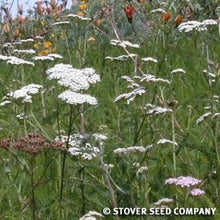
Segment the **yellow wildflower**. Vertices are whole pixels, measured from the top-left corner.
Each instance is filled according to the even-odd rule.
[[[52,47],[52,43],[49,41],[45,41],[44,43],[44,47],[47,48],[48,48]]]
[[[88,4],[87,4],[83,3],[85,4],[80,4],[79,7],[80,10],[84,11],[88,8]]]
[[[84,12],[82,11],[78,11],[77,14],[79,16],[84,16]]]

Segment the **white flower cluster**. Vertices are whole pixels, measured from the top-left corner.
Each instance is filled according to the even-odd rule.
[[[69,90],[67,90],[63,92],[57,97],[69,104],[74,105],[87,103],[91,105],[97,105],[98,103],[96,98],[91,96],[87,94],[82,94]]]
[[[113,60],[126,61],[130,58],[137,57],[137,54],[129,53],[131,54],[125,55],[121,55],[117,57],[113,57],[109,56],[105,57],[105,59]]]
[[[13,53],[26,54],[35,54],[36,52],[36,51],[32,49],[26,50],[22,50],[17,49],[13,50]]]
[[[136,173],[138,175],[147,173],[148,169],[148,167],[147,166],[143,166],[139,168]]]
[[[146,114],[151,115],[157,115],[161,114],[168,113],[172,112],[172,110],[168,108],[164,107],[155,107],[157,106],[147,104],[146,106],[147,112],[146,110]]]
[[[90,160],[96,157],[100,152],[99,148],[94,146],[90,143],[89,142],[89,135],[74,134],[69,137],[67,136],[61,136],[59,139],[58,137],[54,140],[61,140],[64,144],[65,142],[66,144],[67,140],[70,147],[68,150],[69,153],[74,156],[80,156],[83,158],[81,159]],[[95,140],[100,141],[100,142],[106,140],[107,138],[105,135],[96,133],[96,134],[91,135],[91,138],[95,138]],[[98,140],[97,138],[98,136]]]
[[[21,99],[22,101],[22,103],[32,103],[32,96],[38,93],[42,88],[42,86],[38,84],[30,84],[26,86],[25,86],[20,89],[13,92],[8,93],[4,98],[3,96],[3,103],[2,101],[1,106],[6,104],[11,103],[11,99],[13,100],[17,100]]]
[[[6,59],[5,55],[4,58],[5,56],[5,60],[7,60],[7,64],[16,65],[29,65],[34,66],[36,65],[32,62],[27,61],[23,59],[18,58],[14,56],[9,56],[8,59]]]
[[[125,75],[121,77],[121,78],[126,80],[127,82],[128,83],[129,83],[127,87],[128,88],[136,88],[140,87],[140,84],[136,83],[130,76]]]
[[[154,58],[150,57],[148,57],[140,59],[145,62],[151,62],[158,63],[158,60]]]
[[[146,148],[145,148],[142,146],[132,146],[134,147],[119,148],[118,148],[113,151],[115,154],[120,154],[118,155],[123,154],[135,153],[137,152],[144,153],[146,152]]]
[[[110,42],[110,44],[118,46],[125,48],[128,47],[139,48],[141,47],[137,44],[132,44],[131,42],[127,41],[122,41],[114,39],[113,38]]]
[[[209,112],[207,112],[204,114],[196,120],[196,125],[198,125],[203,121],[210,116],[213,116],[210,118],[214,119],[212,118],[220,117],[220,113],[219,112],[215,113]]]
[[[104,216],[102,214],[95,211],[89,211],[89,212],[80,218],[79,220],[98,220],[102,218],[104,218]]]
[[[80,16],[75,14],[70,14],[66,16],[69,18],[76,18],[82,21],[90,21],[91,19],[87,17]]]
[[[176,69],[175,69],[171,71],[171,74],[181,73],[184,74],[186,73],[184,69],[180,68]]]
[[[140,96],[146,92],[144,88],[142,87],[141,87],[134,89],[132,92],[126,93],[120,95],[115,98],[114,102],[117,102],[122,99],[126,99],[128,105],[132,102],[133,102],[136,97],[137,96],[139,95]]]
[[[7,56],[1,55],[0,53],[0,60],[5,61],[9,60],[10,58]]]
[[[174,200],[169,198],[163,198],[154,203],[154,205],[158,207],[159,206],[166,206],[174,202]]]
[[[206,28],[211,25],[216,25],[218,24],[217,21],[216,21],[212,19],[209,19],[205,20],[201,22],[193,20],[194,21],[188,21],[181,23],[178,27],[178,31],[181,32],[190,32],[195,30],[200,31],[205,31],[209,30]]]
[[[63,57],[61,55],[57,54],[49,54],[45,56],[36,56],[32,58],[33,60],[37,61],[41,61],[48,60],[53,61],[55,59],[62,59]]]
[[[96,141],[101,141],[99,142],[104,141],[105,141],[109,138],[104,134],[98,133],[94,133],[93,136],[94,137]]]
[[[169,140],[164,138],[160,139],[158,142],[157,140],[157,144],[166,144],[167,143],[178,146],[178,144],[174,141]]]
[[[158,9],[151,10],[150,13],[160,13],[165,14],[167,12],[165,10],[161,8],[156,8]]]
[[[147,82],[161,82],[170,84],[170,81],[166,79],[160,78],[156,78],[156,76],[149,74],[143,74],[143,76],[142,77],[138,77],[140,78],[140,82],[146,81]]]
[[[87,90],[90,86],[90,84],[92,84],[96,83],[100,81],[100,78],[98,74],[96,74],[94,69],[90,68],[80,69],[76,69],[71,66],[72,65],[66,64],[57,64],[52,68],[48,69],[46,72],[47,75],[49,80],[56,79],[60,85],[68,88],[76,92],[82,90]]]
[[[46,73],[48,75],[48,79],[51,80],[56,79],[59,85],[69,88],[58,96],[58,98],[62,99],[64,101],[69,104],[74,105],[86,103],[93,105],[97,105],[98,104],[97,99],[87,94],[78,93],[76,92],[80,92],[83,90],[87,90],[90,86],[90,84],[94,84],[100,81],[100,77],[95,71],[93,68],[76,69],[71,66],[72,65],[66,64],[56,64],[54,67],[47,70]]]
[[[61,22],[56,22],[51,25],[51,26],[62,25],[69,25],[71,23],[68,21],[59,21]]]

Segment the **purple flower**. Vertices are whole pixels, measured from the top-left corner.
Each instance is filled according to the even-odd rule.
[[[189,176],[183,177],[185,176],[181,176],[177,178],[170,178],[165,181],[165,184],[169,184],[171,185],[173,184],[177,186],[185,187],[189,187],[197,185],[203,181]]]
[[[191,195],[194,196],[201,196],[205,194],[205,191],[195,188],[196,189],[192,189],[190,192]]]

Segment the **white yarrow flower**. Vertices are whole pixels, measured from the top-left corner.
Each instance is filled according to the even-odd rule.
[[[140,81],[141,82],[145,81],[150,82],[161,82],[170,84],[170,81],[166,79],[160,78],[156,78],[156,76],[149,74],[143,74],[143,76]]]
[[[168,108],[160,107],[153,107],[153,108],[147,111],[146,114],[150,114],[148,115],[155,114],[155,115],[162,114],[172,112],[172,110]]]
[[[110,42],[110,44],[123,47],[123,48],[130,47],[136,48],[140,48],[141,47],[137,44],[134,44],[128,41],[122,41],[114,39],[113,38]]]
[[[200,117],[196,120],[196,124],[199,125],[203,120],[213,114],[210,112],[208,112],[206,113]]]
[[[3,100],[7,100],[6,101],[11,99],[16,100],[21,99],[22,101],[22,103],[32,103],[32,96],[38,93],[39,93],[39,92],[43,87],[41,85],[37,84],[30,84],[26,86],[25,86],[20,89],[17,90],[13,92],[8,93],[3,99]]]
[[[65,91],[59,95],[58,94],[58,98],[64,101],[68,104],[75,105],[87,103],[91,105],[97,105],[98,103],[95,97],[93,97],[90,95],[86,94],[82,94],[74,92],[70,90],[67,90]]]
[[[10,57],[2,55],[0,55],[0,60],[5,61],[9,60],[10,58]]]
[[[17,65],[29,65],[34,66],[36,65],[32,62],[27,61],[13,56],[10,56],[8,60],[7,61],[8,64]]]
[[[90,21],[91,19],[87,17],[80,16],[75,14],[70,14],[66,16],[69,18],[77,18],[82,21]]]
[[[116,154],[126,154],[139,152],[141,153],[145,153],[146,151],[146,149],[142,146],[132,146],[134,147],[119,148],[115,149],[113,152]]]
[[[80,218],[79,220],[98,220],[104,217],[102,214],[95,211],[89,211],[89,212]]]
[[[148,167],[147,166],[143,166],[139,168],[136,173],[137,173],[137,175],[143,174],[147,173],[148,169]]]
[[[98,74],[96,74],[94,69],[92,68],[78,69],[73,68],[71,65],[67,64],[57,64],[52,68],[48,69],[46,72],[47,75],[49,80],[56,79],[60,85],[68,88],[76,92],[82,90],[87,90],[90,86],[90,84],[92,84],[96,83],[100,81],[100,78]]]
[[[164,138],[160,139],[158,142],[157,140],[157,144],[166,144],[167,143],[178,146],[178,144],[174,141],[169,140]]]
[[[171,74],[181,73],[184,74],[186,73],[185,70],[181,69],[183,68],[177,68],[179,69],[175,69],[171,71]]]
[[[62,25],[69,25],[71,23],[68,21],[63,21],[59,22],[56,22],[51,25],[51,26]]]
[[[22,50],[17,49],[13,50],[14,53],[27,54],[35,54],[36,52],[36,51],[32,49],[26,50]]]
[[[133,91],[129,93],[125,93],[120,95],[115,98],[114,102],[117,102],[122,99],[126,99],[127,101],[128,106],[136,97],[137,96],[139,95],[140,96],[144,94],[146,92],[144,88],[142,87],[140,87],[133,90]]]
[[[154,205],[158,207],[159,206],[164,206],[165,205],[166,206],[174,202],[174,200],[169,198],[163,198],[154,203]]]
[[[217,25],[218,23],[214,20],[210,19],[206,19],[208,20],[205,20],[201,22],[193,20],[194,21],[189,21],[181,23],[178,27],[178,31],[181,32],[190,32],[194,30],[201,31],[208,31],[207,26],[213,25]]]
[[[158,9],[151,10],[150,13],[158,13],[165,14],[167,12],[165,10],[161,8],[156,8]]]
[[[150,57],[145,57],[147,58],[143,58],[140,60],[147,62],[151,62],[158,63],[158,60],[154,58]]]

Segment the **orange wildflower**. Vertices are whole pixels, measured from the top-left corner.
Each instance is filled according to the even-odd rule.
[[[88,7],[88,5],[84,3],[85,4],[80,4],[79,7],[80,10],[85,11]]]
[[[3,29],[5,33],[9,33],[10,32],[10,28],[9,24],[5,24],[3,27]]]
[[[78,11],[77,14],[79,16],[84,16],[84,12],[82,11]]]
[[[135,12],[135,8],[131,5],[129,5],[125,7],[124,10],[127,17],[129,23],[132,23],[133,21],[134,14]]]
[[[102,25],[100,24],[104,21],[101,19],[97,19],[95,22],[95,23],[97,26]]]
[[[17,28],[15,28],[14,31],[14,35],[17,37],[21,35],[21,33],[19,29]]]
[[[166,12],[163,16],[162,19],[165,23],[166,22],[169,20],[170,20],[171,16],[171,13],[170,12]]]
[[[176,27],[180,25],[183,21],[183,16],[180,14],[178,14],[175,20]]]
[[[49,41],[45,41],[44,43],[44,47],[47,48],[48,48],[52,47],[52,43]]]
[[[19,24],[23,24],[25,21],[25,17],[22,15],[18,15],[17,20]]]

